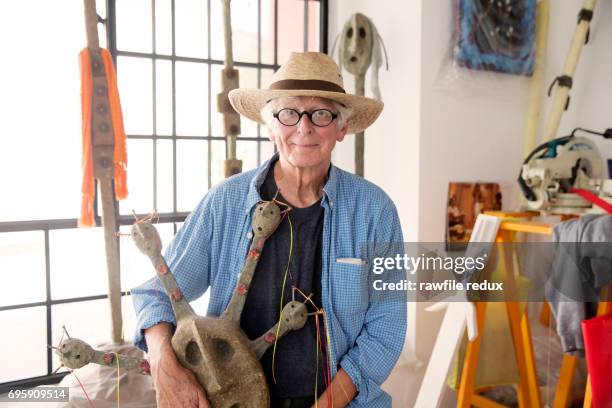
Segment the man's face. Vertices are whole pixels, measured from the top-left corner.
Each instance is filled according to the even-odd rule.
[[[326,127],[315,126],[306,115],[303,115],[299,123],[294,126],[286,126],[274,119],[274,123],[269,130],[269,139],[275,143],[281,159],[298,168],[310,168],[320,166],[328,166],[331,161],[331,153],[336,143],[343,140],[348,126],[338,127],[338,117]],[[274,113],[286,108],[294,109],[299,112],[307,111],[311,112],[317,109],[326,109],[334,113],[338,113],[332,103],[322,98],[310,97],[297,97],[295,98],[282,98],[279,102],[278,106]]]

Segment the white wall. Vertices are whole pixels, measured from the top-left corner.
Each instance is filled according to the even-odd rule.
[[[445,208],[448,181],[491,181],[501,183],[504,194],[504,207],[511,210],[519,201],[515,183],[523,158],[523,135],[526,106],[527,82],[525,78],[497,74],[462,71],[461,76],[468,79],[455,82],[453,89],[445,89],[444,64],[451,46],[452,0],[336,0],[330,4],[330,42],[353,12],[362,12],[374,21],[387,46],[390,62],[390,72],[380,72],[381,88],[385,109],[380,119],[366,133],[365,174],[367,178],[382,186],[397,203],[406,241],[441,242],[444,238]],[[596,10],[590,44],[584,49],[575,78],[570,109],[563,118],[559,136],[578,126],[602,130],[612,126],[611,76],[612,54],[609,45],[612,41],[612,25],[605,23],[612,20],[612,3],[601,0]],[[577,13],[583,0],[551,0],[549,40],[545,79],[546,84],[560,73],[575,27]],[[414,348],[420,358],[427,362],[442,317],[424,312],[423,305],[410,305],[408,344]],[[415,397],[415,378],[400,380],[397,375],[410,376],[405,370],[398,369],[387,384],[394,397],[394,406],[410,406]],[[335,162],[352,171],[353,150],[351,137],[336,148]],[[612,158],[612,141],[597,141],[605,159]],[[549,101],[544,100],[542,112],[546,118]],[[348,90],[354,89],[351,81],[346,81]]]
[[[381,186],[393,199],[398,208],[404,232],[405,239],[415,241],[417,237],[417,223],[418,203],[417,198],[419,157],[418,153],[419,139],[419,103],[420,69],[419,59],[420,51],[420,1],[409,2],[400,0],[375,1],[371,0],[339,0],[330,2],[330,47],[339,31],[352,13],[361,12],[372,19],[385,43],[389,58],[389,71],[381,69],[379,75],[380,87],[385,107],[377,122],[365,132],[365,143],[366,147],[364,169],[365,177]],[[334,151],[334,162],[348,171],[354,171],[354,136],[350,135]],[[344,71],[345,88],[350,92],[354,92],[354,77]],[[366,96],[370,96],[369,73],[366,77]],[[394,14],[391,10],[404,10],[402,14]]]

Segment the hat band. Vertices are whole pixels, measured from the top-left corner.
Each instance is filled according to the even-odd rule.
[[[338,85],[332,82],[321,80],[304,80],[289,79],[285,80],[280,80],[269,85],[269,90],[315,90],[337,92],[342,93],[346,93],[344,89]]]

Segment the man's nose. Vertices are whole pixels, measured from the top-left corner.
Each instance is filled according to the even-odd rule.
[[[307,133],[311,133],[313,125],[308,115],[304,114],[303,114],[300,119],[300,120],[297,125],[299,130],[302,132]]]

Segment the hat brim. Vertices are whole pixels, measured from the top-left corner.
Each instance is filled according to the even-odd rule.
[[[366,129],[377,119],[381,112],[384,105],[381,100],[338,92],[315,90],[277,90],[255,89],[234,89],[229,92],[229,98],[232,105],[237,112],[246,117],[260,124],[265,124],[260,113],[265,104],[271,100],[277,98],[285,97],[306,96],[319,97],[329,99],[340,103],[350,109],[352,113],[348,121],[348,126],[347,133],[351,134],[360,132]]]

